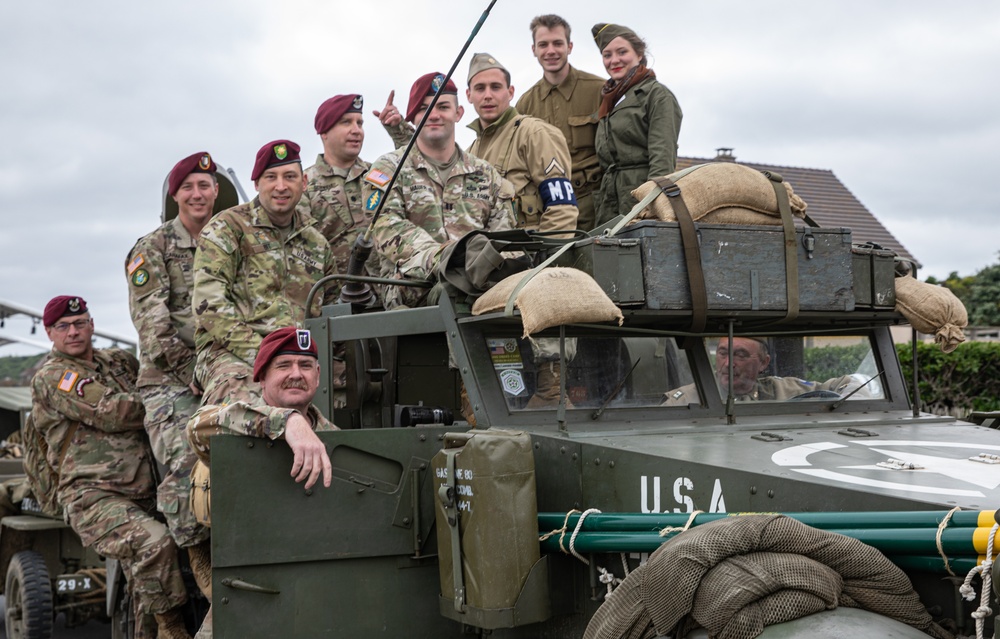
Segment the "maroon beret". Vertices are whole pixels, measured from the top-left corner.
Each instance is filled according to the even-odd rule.
[[[433,72],[422,76],[412,85],[406,115],[406,121],[413,123],[416,115],[423,102],[424,98],[434,95],[441,86],[445,78],[444,74]],[[442,95],[451,94],[457,94],[457,88],[453,81],[449,79],[441,91]]]
[[[43,325],[46,327],[52,327],[61,317],[79,315],[87,312],[88,308],[84,299],[78,296],[67,296],[63,295],[52,298],[45,306],[43,314]]]
[[[315,118],[315,129],[317,134],[323,134],[331,128],[347,113],[362,113],[363,105],[363,98],[360,94],[336,95],[323,102],[318,109]]]
[[[300,162],[300,146],[288,140],[277,140],[267,143],[258,151],[250,180],[255,181],[269,168],[293,163]]]
[[[318,349],[311,337],[310,331],[291,327],[286,327],[272,332],[263,339],[254,362],[253,373],[253,381],[258,382],[272,359],[278,355],[286,354],[312,356],[318,359]]]
[[[186,177],[192,173],[201,173],[214,174],[217,169],[216,165],[208,152],[198,152],[187,157],[181,160],[174,166],[169,175],[168,187],[168,191],[171,196],[175,195]]]

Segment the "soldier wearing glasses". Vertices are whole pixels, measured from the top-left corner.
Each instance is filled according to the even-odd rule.
[[[136,387],[138,360],[121,349],[94,349],[91,340],[95,329],[85,301],[79,296],[59,296],[49,301],[42,316],[45,328],[54,348],[32,380],[32,420],[48,444],[48,462],[59,474],[57,497],[69,523],[85,545],[121,562],[141,612],[156,615],[159,638],[189,638],[180,608],[188,599],[177,559],[177,548],[166,526],[155,518],[156,494],[151,452],[144,429],[144,406]]]

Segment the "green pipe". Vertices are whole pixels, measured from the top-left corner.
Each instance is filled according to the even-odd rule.
[[[933,573],[948,574],[941,556],[892,555],[888,557],[892,562],[905,571],[916,571]],[[975,558],[963,556],[949,558],[949,565],[954,575],[965,576],[971,570],[982,562],[984,558]]]
[[[905,529],[834,529],[828,531],[852,537],[872,546],[886,554],[905,555],[937,555],[936,528],[909,528]],[[678,533],[671,533],[664,538],[655,532],[604,531],[604,532],[579,532],[573,546],[579,553],[604,552],[653,552],[664,542]],[[944,553],[949,556],[955,555],[978,556],[985,553],[990,530],[985,528],[949,528],[942,531],[941,544]],[[559,541],[561,535],[554,535],[542,543],[541,549],[546,552],[560,552]],[[572,532],[568,531],[562,538],[567,550]],[[1000,533],[996,533],[995,553],[1000,553]]]
[[[874,528],[937,528],[949,511],[888,511],[884,512],[801,512],[784,514],[810,526],[821,529]],[[589,515],[584,522],[582,530],[595,532],[642,531],[658,531],[668,527],[684,527],[690,517],[690,514],[658,513],[598,513]],[[958,511],[949,519],[948,528],[960,528],[991,527],[995,523],[993,511]],[[543,531],[562,529],[567,513],[544,512],[539,514],[539,529]],[[722,518],[776,513],[699,513],[690,525],[697,526]],[[579,513],[569,516],[568,529],[572,531],[579,520]]]

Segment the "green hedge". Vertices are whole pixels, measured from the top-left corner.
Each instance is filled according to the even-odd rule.
[[[932,343],[918,343],[919,383],[921,410],[938,414],[947,414],[964,417],[971,411],[1000,411],[1000,342],[966,342],[951,353],[942,353],[939,347]],[[908,388],[912,377],[912,348],[910,343],[896,345]]]

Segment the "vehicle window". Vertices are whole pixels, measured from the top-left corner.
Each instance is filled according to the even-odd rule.
[[[737,401],[834,401],[855,392],[848,400],[884,399],[884,389],[869,338],[865,336],[818,336],[734,336],[731,346],[727,338],[706,340],[709,360],[714,363],[716,380],[721,399],[726,399],[729,388],[729,368],[732,363],[733,393]]]
[[[700,403],[700,397],[695,389],[687,355],[671,337],[569,337],[565,341],[567,397],[572,408],[594,409],[606,404],[608,408],[654,406],[662,405],[668,388],[691,387],[690,403]],[[559,338],[524,339],[512,337],[486,337],[486,344],[497,378],[508,406],[512,410],[551,409],[558,404],[561,369],[559,362]]]

